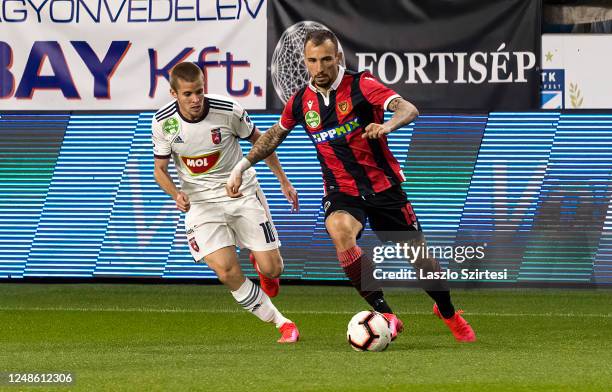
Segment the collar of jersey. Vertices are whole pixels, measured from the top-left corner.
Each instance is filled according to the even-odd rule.
[[[345,72],[345,68],[343,66],[339,65],[339,69],[337,77],[334,82],[331,86],[329,90],[329,91],[334,90],[336,90],[340,84],[343,78]],[[310,89],[314,91],[316,93],[320,91],[315,88],[312,77],[308,85]]]
[[[204,107],[203,112],[201,117],[194,120],[190,120],[184,117],[181,112],[179,107],[178,106],[178,102],[175,102],[176,107],[179,115],[183,121],[190,123],[198,123],[205,119],[207,115],[209,112],[209,104],[208,100],[205,96],[204,99]]]

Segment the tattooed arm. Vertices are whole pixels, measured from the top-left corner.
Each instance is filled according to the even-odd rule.
[[[417,108],[411,103],[400,97],[398,97],[389,102],[387,109],[390,111],[394,112],[393,116],[386,122],[382,124],[371,123],[366,128],[362,136],[364,138],[368,138],[375,139],[387,134],[401,127],[402,126],[411,122],[419,115]]]
[[[408,124],[414,120],[419,114],[418,110],[413,104],[402,98],[399,97],[392,100],[388,105],[387,109],[394,113],[390,119],[382,125],[387,126],[391,132],[399,128],[404,125]]]
[[[268,157],[282,142],[286,138],[290,131],[291,130],[285,130],[277,123],[271,127],[268,131],[261,135],[251,149],[247,156],[240,161],[234,168],[230,174],[226,187],[227,194],[231,197],[239,197],[243,195],[238,191],[242,183],[242,173],[250,167],[260,161]]]
[[[276,153],[274,151],[264,159],[266,164],[280,182],[281,191],[288,201],[292,206],[292,212],[299,212],[299,201],[297,192],[288,178],[282,167],[280,162]],[[249,140],[253,145],[253,146],[257,144],[258,140],[262,138],[263,134],[256,129],[255,129]]]
[[[288,130],[284,130],[278,123],[274,125],[257,140],[246,157],[247,160],[253,165],[272,154],[275,150],[282,142],[286,138],[290,131]]]

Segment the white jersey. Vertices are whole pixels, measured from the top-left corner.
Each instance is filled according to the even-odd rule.
[[[203,118],[198,121],[186,120],[180,113],[176,99],[156,112],[152,120],[154,152],[155,157],[165,159],[172,157],[178,173],[182,190],[189,196],[191,203],[232,200],[226,193],[225,187],[231,171],[243,156],[238,139],[246,139],[251,136],[255,128],[244,109],[231,99],[219,95],[207,94]],[[250,168],[243,173],[243,184],[240,191],[245,195],[254,194],[258,186],[254,169]]]

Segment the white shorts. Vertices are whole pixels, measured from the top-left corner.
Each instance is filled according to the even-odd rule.
[[[186,231],[189,247],[194,260],[199,262],[207,255],[219,249],[229,246],[236,246],[256,251],[265,251],[280,248],[280,243],[276,230],[273,224],[265,196],[258,186],[255,194],[247,195],[240,198],[221,202],[205,202],[193,204],[187,214],[185,220]]]

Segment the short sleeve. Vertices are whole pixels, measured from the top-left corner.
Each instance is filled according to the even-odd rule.
[[[379,82],[373,75],[368,72],[364,72],[361,76],[360,81],[360,88],[367,101],[371,104],[386,110],[390,102],[394,99],[401,96],[391,89]]]
[[[166,159],[170,158],[171,154],[171,146],[169,142],[165,137],[160,123],[153,118],[152,123],[152,137],[153,145],[154,157],[160,159]]]
[[[293,114],[293,109],[295,94],[289,100],[285,106],[282,113],[279,123],[280,127],[287,131],[288,131],[294,128],[297,122]]]
[[[233,105],[232,130],[238,137],[242,139],[246,139],[250,138],[254,131],[255,127],[250,118],[246,110],[241,107],[238,103],[234,102]]]

